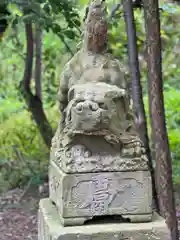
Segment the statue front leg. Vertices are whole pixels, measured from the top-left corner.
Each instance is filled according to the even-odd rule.
[[[60,124],[59,129],[60,127],[60,132],[62,132],[65,126],[65,119],[66,115],[65,110],[68,103],[68,101],[67,94],[68,90],[64,90],[64,91],[60,88],[58,92],[58,100],[59,104],[60,116]]]
[[[141,141],[138,137],[132,137],[134,138],[130,137],[132,138],[128,141],[124,143],[123,144],[122,150],[121,152],[123,157],[140,157],[146,153],[144,152],[146,152],[142,142]]]

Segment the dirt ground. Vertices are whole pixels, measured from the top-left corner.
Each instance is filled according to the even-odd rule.
[[[24,191],[20,189],[14,189],[0,196],[0,240],[38,240],[37,233],[37,213],[38,205],[40,198],[39,193],[37,189],[32,189],[28,190],[25,194]]]
[[[37,216],[38,204],[41,197],[46,197],[42,193],[40,197],[39,190],[34,188],[27,191],[20,189],[15,189],[8,192],[0,196],[0,240],[38,240],[37,229]],[[177,213],[180,219],[180,204],[177,208]],[[178,196],[178,203],[180,198]]]

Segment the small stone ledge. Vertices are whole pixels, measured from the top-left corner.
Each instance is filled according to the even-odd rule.
[[[100,224],[80,226],[68,227],[63,227],[60,221],[58,212],[56,208],[49,199],[42,199],[39,206],[38,227],[39,233],[38,240],[156,240],[170,240],[170,234],[166,225],[165,220],[155,213],[153,213],[153,221],[148,223],[132,223]]]

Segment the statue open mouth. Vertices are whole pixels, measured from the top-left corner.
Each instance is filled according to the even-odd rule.
[[[109,129],[106,129],[102,130],[93,130],[89,132],[90,131],[84,130],[74,130],[73,133],[79,134],[92,135],[96,135],[103,136],[107,134],[108,130]]]
[[[69,91],[68,96],[69,102],[65,111],[66,118],[64,131],[67,132],[89,135],[94,135],[103,136],[107,135],[108,130],[114,125],[116,129],[119,127],[115,126],[121,122],[125,122],[124,120],[126,117],[126,110],[123,104],[123,100],[126,96],[126,92],[114,86],[109,85],[104,83],[94,83],[90,84],[74,85]],[[123,121],[119,121],[119,114],[121,115]]]
[[[76,108],[72,108],[70,112],[70,118],[69,116],[71,128],[73,132],[77,132],[81,133],[81,132],[87,135],[91,135],[93,132],[93,135],[105,135],[100,132],[104,130],[105,129],[109,130],[108,129],[109,122],[108,115],[106,111],[98,108],[96,111],[93,111],[89,109],[83,109],[80,113]]]
[[[94,130],[90,131],[84,130],[74,130],[71,132],[75,135],[80,134],[90,136],[106,136],[110,134],[112,135],[108,129],[102,129],[100,130]],[[114,133],[113,135],[117,137]]]

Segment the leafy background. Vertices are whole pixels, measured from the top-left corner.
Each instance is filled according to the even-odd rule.
[[[4,36],[4,38],[0,43],[0,134],[0,191],[4,191],[10,188],[26,184],[30,178],[34,184],[40,183],[47,169],[49,158],[49,151],[45,145],[40,135],[35,123],[27,109],[19,91],[19,85],[23,75],[26,46],[24,26],[23,21],[27,21],[32,18],[31,14],[24,16],[18,5],[12,4],[8,6],[11,12],[10,25]],[[38,20],[43,30],[43,66],[42,77],[43,81],[42,92],[44,109],[53,128],[55,130],[60,117],[56,102],[56,97],[57,89],[60,80],[59,77],[64,65],[77,50],[81,41],[80,36],[82,31],[80,24],[83,18],[87,1],[82,0],[78,1],[61,1],[60,5],[47,4],[52,1],[42,1],[42,4],[36,5],[32,5],[36,11],[34,17],[39,13],[39,18],[35,17],[35,24]],[[163,67],[164,91],[166,115],[166,119],[173,163],[173,178],[175,184],[180,184],[180,76],[180,32],[177,26],[180,19],[180,6],[166,1],[161,1],[161,29],[163,53],[162,52]],[[127,37],[125,31],[125,26],[121,7],[113,18],[109,17],[109,46],[116,57],[120,60],[123,65],[127,75],[129,75],[127,52]],[[148,122],[149,122],[147,95],[148,88],[147,83],[147,72],[145,46],[145,35],[143,13],[141,10],[136,10],[135,15],[137,30],[139,53],[139,57],[144,97]],[[108,4],[109,16],[116,1],[110,0]]]

